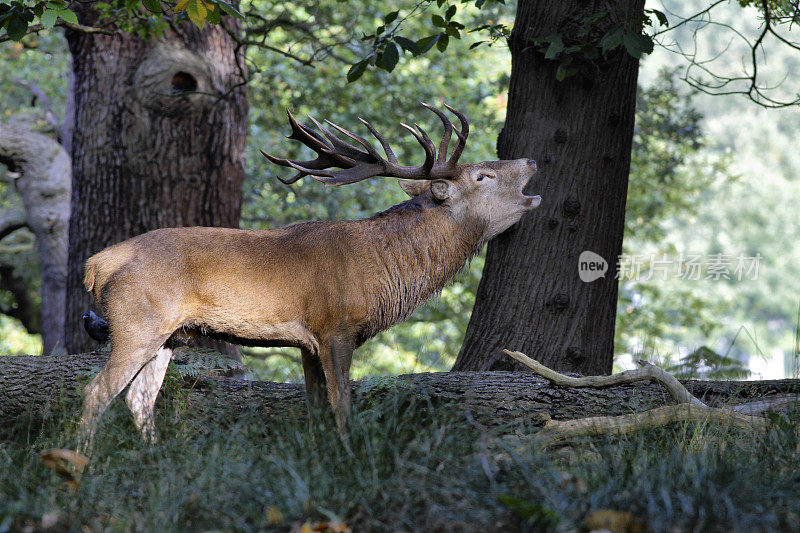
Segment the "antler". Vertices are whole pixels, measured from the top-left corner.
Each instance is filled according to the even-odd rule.
[[[309,118],[322,134],[299,122],[287,109],[292,132],[287,138],[300,141],[318,154],[314,160],[300,161],[278,158],[261,151],[266,158],[276,164],[293,168],[299,172],[293,177],[286,180],[279,178],[283,183],[291,184],[308,175],[327,185],[339,185],[355,183],[371,177],[382,176],[416,180],[451,178],[457,175],[458,161],[463,151],[469,132],[469,125],[465,116],[446,104],[446,108],[458,118],[461,124],[461,131],[456,130],[443,111],[424,103],[420,104],[437,115],[442,122],[445,130],[438,151],[426,132],[416,123],[416,130],[407,124],[401,123],[417,140],[425,152],[425,162],[418,166],[400,166],[388,142],[368,121],[358,118],[381,145],[386,156],[382,157],[371,143],[362,137],[326,120],[330,127],[360,144],[363,150],[342,140],[309,115]],[[451,156],[447,159],[450,140],[454,131],[458,139]]]

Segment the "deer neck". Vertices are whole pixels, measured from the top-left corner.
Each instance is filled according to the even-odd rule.
[[[366,334],[367,338],[409,317],[416,308],[441,291],[445,286],[483,246],[486,223],[478,219],[456,216],[444,206],[426,205],[415,199],[398,205],[367,220],[371,227],[369,232],[371,255],[370,268],[378,271],[364,278],[372,280],[368,292],[371,301]]]

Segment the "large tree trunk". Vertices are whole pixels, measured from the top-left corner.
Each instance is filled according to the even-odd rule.
[[[544,59],[530,39],[556,33],[569,34],[583,18],[606,8],[613,14],[642,12],[644,0],[628,0],[608,6],[606,2],[577,0],[541,2],[523,0],[518,3],[517,14],[510,41],[512,67],[506,123],[497,143],[500,159],[531,157],[538,161],[541,172],[531,182],[528,193],[542,194],[542,207],[489,244],[486,262],[466,336],[453,370],[508,369],[517,367],[500,353],[502,348],[536,354],[541,363],[558,370],[569,370],[591,375],[611,372],[617,292],[614,264],[621,251],[635,107],[638,61],[622,50],[593,72],[556,81],[556,62]],[[578,277],[578,259],[582,251],[594,251],[609,263],[607,275],[588,284]]]
[[[202,32],[189,23],[169,27],[159,39],[145,40],[122,31],[112,36],[67,31],[67,38],[72,56],[73,75],[71,81],[74,115],[70,134],[73,169],[72,215],[70,224],[66,322],[66,344],[71,353],[87,349],[92,342],[81,328],[80,316],[94,304],[82,285],[84,261],[91,255],[112,244],[156,228],[193,225],[237,227],[240,215],[248,109],[245,88],[237,60],[243,64],[243,52],[220,26],[208,25]],[[81,23],[92,24],[97,16],[90,8],[80,12]],[[238,32],[238,22],[227,19],[226,24]]]
[[[26,223],[36,237],[42,280],[39,330],[42,336],[43,354],[50,354],[55,350],[64,350],[64,333],[67,257],[67,242],[70,207],[70,158],[62,147],[52,138],[13,124],[0,124],[0,162],[7,164],[13,170],[21,173],[16,185],[24,206]],[[13,272],[7,272],[6,277],[14,277]],[[22,302],[18,301],[18,308],[24,307]]]
[[[413,396],[429,397],[437,406],[459,408],[484,425],[519,423],[541,425],[549,415],[553,420],[628,414],[671,403],[661,385],[644,382],[601,390],[565,388],[550,385],[546,380],[530,372],[490,371],[413,374],[352,383],[355,405],[378,399],[383,395],[402,387]],[[70,416],[79,412],[83,386],[105,362],[107,356],[99,354],[79,354],[68,357],[0,356],[0,419],[7,421],[19,417],[46,418],[52,416]],[[304,415],[306,408],[304,385],[297,384],[202,378],[193,378],[185,383],[189,406],[218,413],[230,411],[255,410],[265,418],[284,417],[289,413]],[[723,402],[746,403],[753,399],[777,399],[777,395],[800,392],[799,380],[745,381],[684,381],[690,392],[713,406]],[[785,411],[797,403],[796,394],[785,402],[770,404],[776,411]]]

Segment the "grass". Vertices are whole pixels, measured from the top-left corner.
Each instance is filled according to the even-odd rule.
[[[462,411],[437,408],[399,388],[380,400],[357,406],[350,425],[349,451],[341,444],[327,416],[262,420],[248,413],[195,416],[182,403],[179,392],[169,390],[159,402],[159,443],[150,447],[140,442],[122,402],[116,401],[105,417],[93,458],[75,491],[41,464],[37,453],[52,447],[71,447],[74,442],[74,405],[43,422],[22,421],[0,428],[0,531],[41,530],[43,517],[61,531],[285,531],[309,520],[342,522],[355,531],[576,531],[601,510],[623,511],[654,531],[797,531],[800,523],[800,454],[795,426],[779,419],[768,434],[742,433],[720,427],[672,427],[621,439],[596,440],[567,448],[542,450],[528,431],[508,428],[482,429],[466,421]]]

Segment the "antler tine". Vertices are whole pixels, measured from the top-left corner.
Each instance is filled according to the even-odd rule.
[[[324,121],[331,129],[309,116],[316,129],[297,121],[291,112],[287,110],[292,132],[288,138],[299,141],[316,152],[318,156],[309,162],[273,157],[262,150],[262,154],[273,163],[295,169],[298,173],[289,179],[277,178],[284,184],[294,183],[308,175],[328,186],[333,186],[354,183],[376,176],[383,176],[414,180],[446,179],[455,177],[457,168],[455,163],[460,155],[468,133],[468,124],[464,116],[447,106],[461,121],[461,131],[457,131],[452,123],[442,111],[427,104],[423,105],[437,115],[442,122],[445,131],[437,154],[437,149],[425,130],[416,123],[414,128],[404,123],[400,124],[413,135],[425,152],[425,162],[418,166],[401,166],[388,141],[366,120],[358,118],[381,145],[387,157],[383,158],[371,141],[328,120]],[[453,132],[459,137],[459,143],[448,161],[447,154]],[[357,142],[352,145],[348,140]]]
[[[421,167],[428,175],[435,161],[435,149],[433,144],[421,128],[415,124],[423,134],[421,135],[413,128],[405,123],[401,123],[401,126],[408,130],[417,140],[425,151],[426,155],[425,163]],[[426,178],[418,178],[422,180]]]
[[[456,116],[460,120],[461,126],[461,130],[460,132],[456,130],[455,132],[459,140],[454,149],[449,161],[450,165],[455,165],[463,152],[469,132],[469,125],[468,121],[464,115],[447,104],[444,104],[446,108]]]
[[[286,137],[289,139],[296,140],[301,142],[319,153],[321,151],[328,151],[333,147],[320,134],[296,120],[292,113],[287,108],[287,113],[292,130],[292,134]]]
[[[382,147],[386,155],[389,163],[397,164],[397,159],[388,142],[369,122],[359,117],[359,119],[368,129],[373,136],[378,140]]]
[[[290,166],[301,173],[314,176],[320,175],[334,177],[334,171],[330,171],[325,169],[313,169],[304,167],[299,164],[295,162],[290,160],[285,160],[288,162],[288,166]]]
[[[309,175],[309,174],[306,173],[297,171],[299,172],[293,176],[294,177],[288,179],[284,179],[279,176],[275,177],[284,184],[288,185],[292,184]]]
[[[429,137],[426,132],[419,124],[415,123],[415,127],[418,129],[421,134],[426,147],[426,160],[423,166],[424,172],[429,175],[431,170],[435,163],[436,149],[434,144]]]
[[[439,148],[436,160],[436,164],[444,163],[446,158],[453,129],[453,125],[444,113],[440,110],[421,101],[420,104],[434,113],[439,117],[443,124],[445,129]]]
[[[380,161],[384,160],[378,153],[372,145],[367,140],[360,136],[347,130],[328,120],[325,122],[338,131],[356,141],[360,143],[367,151],[371,156]]]
[[[309,118],[325,136],[329,140],[332,145],[331,155],[337,156],[335,155],[343,154],[348,157],[356,159],[363,153],[356,148],[345,142],[340,139],[324,126],[311,116],[309,114]]]

